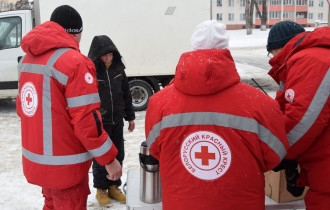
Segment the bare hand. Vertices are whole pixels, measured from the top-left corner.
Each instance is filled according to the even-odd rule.
[[[106,169],[108,173],[107,178],[110,180],[118,180],[122,175],[122,168],[118,160],[116,158],[113,162],[108,165],[105,165],[105,169]]]
[[[128,131],[131,132],[133,132],[135,128],[135,122],[133,121],[129,121]]]

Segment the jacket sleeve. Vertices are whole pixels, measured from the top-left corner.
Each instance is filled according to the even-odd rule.
[[[285,122],[287,135],[291,146],[286,158],[291,159],[295,159],[301,154],[305,152],[322,133],[328,124],[329,122],[329,103],[330,81],[329,64],[319,62],[309,56],[305,56],[305,57],[291,61],[287,64],[290,69],[287,78],[284,89],[286,102],[285,107]]]
[[[125,71],[123,71],[123,84],[122,82],[123,95],[125,103],[125,114],[124,119],[127,121],[131,121],[135,119],[135,114],[132,102],[132,98],[129,86],[127,77],[125,73]]]
[[[21,106],[21,100],[19,95],[17,95],[16,98],[16,112],[19,117],[21,117],[21,111],[22,113]]]
[[[259,134],[259,144],[262,156],[263,164],[263,172],[269,171],[277,166],[285,156],[289,148],[289,143],[286,134],[285,129],[284,118],[282,113],[277,102],[269,97],[268,104],[266,100],[263,102],[264,107],[269,111],[265,112],[259,112],[257,119],[260,123]]]
[[[156,95],[152,95],[154,96],[150,97],[147,109],[145,120],[145,134],[147,141],[148,146],[150,146],[149,150],[150,154],[158,160],[160,159],[160,152],[159,150],[160,148],[158,144],[157,137],[155,140],[152,135],[153,135],[152,130],[154,127],[160,120],[158,119],[159,117],[156,112],[155,108],[157,108],[157,105],[156,107],[153,99],[154,99]]]
[[[75,134],[84,146],[100,165],[105,165],[111,163],[115,158],[117,154],[117,150],[105,131],[102,126],[102,119],[99,112],[100,104],[96,76],[96,71],[93,63],[87,58],[81,55],[76,58],[73,56],[68,61],[75,65],[68,65],[71,69],[67,84],[65,91],[65,95],[67,102],[69,114],[71,118],[71,123],[73,127]]]

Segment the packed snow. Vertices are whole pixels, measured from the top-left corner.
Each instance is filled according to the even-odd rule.
[[[16,115],[15,104],[15,100],[0,100],[0,159],[0,209],[5,210],[27,210],[42,209],[43,203],[43,199],[40,187],[27,183],[22,171],[21,150],[21,145],[20,118]],[[230,49],[234,58],[239,73],[243,81],[250,82],[253,86],[252,78],[265,87],[270,95],[274,97],[274,92],[276,85],[267,74],[269,68],[266,47],[268,31],[253,30],[253,35],[246,35],[246,30],[234,30],[228,32],[230,36]],[[126,154],[123,166],[123,174],[122,179],[124,184],[126,182],[128,169],[139,169],[139,160],[138,156],[141,142],[145,140],[144,125],[145,111],[136,112],[135,129],[131,134],[127,130],[127,122],[124,127],[125,149]],[[91,194],[88,198],[88,210],[101,209],[106,209],[123,210],[127,208],[126,205],[113,200],[109,206],[105,207],[100,207],[95,197],[96,190],[92,186],[92,175],[91,170],[89,174]],[[273,201],[266,198],[266,203],[276,203]]]

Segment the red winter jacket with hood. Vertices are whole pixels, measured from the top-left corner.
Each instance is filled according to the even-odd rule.
[[[75,185],[87,176],[93,156],[102,166],[111,163],[116,156],[117,150],[102,127],[101,117],[98,110],[100,106],[97,84],[95,77],[96,72],[93,63],[79,52],[79,43],[59,25],[54,22],[49,21],[36,27],[22,39],[22,49],[27,53],[19,65],[19,94],[17,98],[17,112],[21,119],[23,164],[23,170],[28,182],[42,187],[56,189],[64,189]]]
[[[184,53],[180,58],[173,83],[153,95],[150,99],[146,115],[145,125],[147,141],[151,154],[159,160],[162,189],[163,210],[170,209],[196,210],[205,209],[211,210],[226,209],[236,210],[247,209],[260,210],[265,208],[264,177],[263,173],[275,167],[285,155],[289,145],[286,136],[284,128],[284,120],[278,104],[272,99],[260,91],[241,82],[231,55],[228,49],[211,49],[207,50],[200,50]]]
[[[302,169],[300,180],[298,184],[310,186],[313,191],[330,193],[330,181],[329,177],[330,171],[330,130],[329,126],[330,106],[329,94],[330,90],[330,27],[323,27],[314,30],[313,32],[304,32],[296,36],[287,43],[283,48],[280,53],[270,60],[272,68],[269,73],[280,85],[280,89],[277,93],[276,99],[279,103],[284,113],[286,130],[290,144],[290,149],[286,157],[288,159],[297,159]]]

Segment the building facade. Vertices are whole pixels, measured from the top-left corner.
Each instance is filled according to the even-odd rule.
[[[14,6],[16,1],[12,0],[0,0],[0,12],[9,11],[14,9]]]
[[[314,27],[315,25],[322,24],[326,23],[328,21],[329,5],[327,0],[266,0],[267,12],[267,23],[266,25],[268,28],[280,21],[287,20],[291,20],[296,22],[306,27]],[[245,19],[245,14],[246,0],[211,0],[212,10],[212,19],[215,19],[222,23],[226,24],[227,29],[244,29],[246,24]],[[261,20],[254,7],[254,15],[253,20],[254,28],[261,28]],[[261,12],[262,10],[262,0],[257,0],[258,6]]]
[[[326,22],[328,21],[329,9],[329,2],[328,4],[327,0],[307,0],[308,7],[307,22],[308,26],[313,26],[318,22]]]
[[[0,0],[0,12],[10,11],[12,10],[29,9],[31,8],[31,2],[27,0]]]

